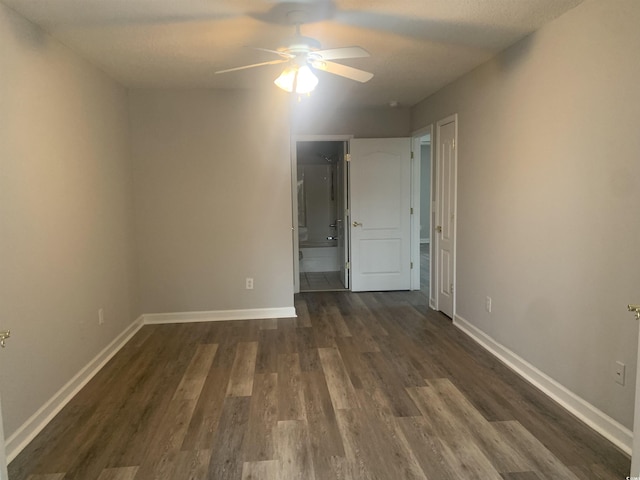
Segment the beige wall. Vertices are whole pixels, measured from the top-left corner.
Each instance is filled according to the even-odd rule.
[[[140,282],[140,308],[143,313],[174,312],[291,307],[293,302],[291,175],[287,96],[274,89],[262,95],[233,91],[208,91],[134,90],[130,92],[130,105],[136,192],[136,220]],[[245,290],[245,277],[254,278],[254,290]]]
[[[459,113],[457,313],[490,336],[628,428],[632,427],[638,332],[638,324],[626,310],[627,303],[640,301],[640,225],[638,187],[640,183],[640,136],[637,129],[640,116],[640,3],[635,0],[598,0],[584,3],[417,106],[412,113],[412,128],[417,129],[453,113]],[[617,359],[627,364],[627,385],[623,387],[614,382],[613,364]],[[493,313],[485,312],[485,296],[493,297]]]
[[[0,270],[0,329],[11,329],[12,337],[0,355],[0,385],[5,432],[8,437],[134,320],[134,263],[131,173],[128,152],[128,126],[125,90],[42,32],[0,4]],[[98,308],[104,308],[106,324],[98,326]]]
[[[411,112],[409,108],[391,108],[387,107],[377,108],[372,107],[368,108],[349,109],[341,108],[336,102],[325,100],[321,97],[304,98],[294,107],[292,121],[292,133],[298,135],[352,135],[358,138],[378,138],[407,137],[411,135],[410,116]]]

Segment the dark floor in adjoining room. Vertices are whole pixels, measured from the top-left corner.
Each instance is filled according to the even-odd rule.
[[[426,297],[417,291],[380,293],[307,293],[296,296],[298,318],[144,326],[9,466],[10,480],[283,479],[329,479],[536,480],[549,479],[620,480],[629,473],[629,458],[471,341],[444,316],[426,308]]]

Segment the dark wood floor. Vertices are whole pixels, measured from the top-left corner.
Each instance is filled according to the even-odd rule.
[[[334,291],[345,290],[344,284],[339,271],[331,271],[327,272],[300,272],[300,292]]]
[[[480,479],[523,480],[560,479],[619,480],[627,476],[630,462],[624,454],[530,386],[460,333],[444,315],[426,311],[425,297],[418,292],[353,294],[345,292],[303,294],[295,298],[299,318],[288,319],[145,326],[10,465],[10,480],[283,479],[426,479]]]

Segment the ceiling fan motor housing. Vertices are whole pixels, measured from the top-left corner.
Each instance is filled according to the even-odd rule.
[[[292,54],[301,53],[307,53],[311,51],[318,50],[321,48],[320,42],[314,38],[302,36],[295,36],[287,39],[287,46],[282,48],[281,50],[288,52]]]

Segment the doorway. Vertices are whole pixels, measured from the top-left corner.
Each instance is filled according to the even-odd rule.
[[[348,203],[347,190],[348,179],[345,158],[347,144],[346,140],[309,140],[295,141],[295,194],[297,221],[297,292],[346,290],[350,287],[347,267],[348,257],[348,230],[345,226],[346,207]]]
[[[432,160],[432,125],[413,133],[412,141],[413,161],[412,170],[412,202],[414,213],[412,217],[412,261],[414,265],[412,281],[412,290],[420,290],[430,308],[434,308],[433,279],[434,269],[432,260],[434,243],[432,237],[432,231],[435,220],[434,197],[435,191],[434,184],[435,178],[433,173],[435,164]]]

